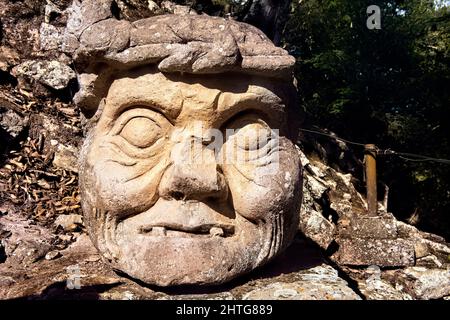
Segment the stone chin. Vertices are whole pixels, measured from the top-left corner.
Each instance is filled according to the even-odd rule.
[[[192,231],[186,232],[174,227],[170,228],[156,227],[151,230],[139,230],[131,217],[119,223],[106,214],[94,209],[97,213],[98,221],[93,226],[89,226],[89,233],[94,243],[107,262],[114,268],[123,272],[134,278],[151,285],[163,286],[184,285],[214,285],[224,283],[250,271],[266,263],[288,245],[292,240],[297,230],[298,221],[294,218],[289,221],[284,221],[285,215],[280,215],[266,221],[260,221],[253,223],[241,217],[237,216],[233,229],[229,228],[224,234],[219,231],[219,227],[208,227],[210,231]],[[144,215],[153,210],[150,210],[137,216]],[[287,217],[297,217],[295,213]]]

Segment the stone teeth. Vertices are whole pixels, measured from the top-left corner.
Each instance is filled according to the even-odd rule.
[[[209,232],[212,237],[223,237],[224,233],[223,229],[219,227],[212,227]]]
[[[166,236],[167,232],[166,233],[166,228],[164,227],[153,227],[152,230],[152,235],[157,236]]]

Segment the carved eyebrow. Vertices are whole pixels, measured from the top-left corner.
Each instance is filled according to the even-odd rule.
[[[140,100],[128,101],[122,104],[119,104],[119,107],[114,108],[111,115],[114,120],[116,120],[125,112],[132,109],[140,108],[149,109],[162,115],[173,125],[175,120],[181,111],[181,107],[177,108],[170,108],[170,106],[164,106],[160,104],[156,103],[150,102],[144,99]]]
[[[214,123],[214,127],[221,127],[231,119],[240,113],[254,112],[265,115],[267,119],[273,118],[274,114],[276,115],[274,118],[277,118],[283,114],[285,109],[285,106],[278,97],[274,96],[272,97],[278,99],[268,100],[261,99],[261,96],[255,93],[248,93],[244,95],[236,96],[234,93],[222,93],[222,94],[219,98],[217,110],[221,114]],[[277,126],[277,123],[272,124]],[[230,99],[232,101],[226,101]],[[272,117],[268,116],[272,114]]]

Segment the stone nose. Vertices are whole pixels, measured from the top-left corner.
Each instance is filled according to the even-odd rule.
[[[197,200],[202,201],[206,200],[223,201],[227,199],[228,193],[228,188],[224,177],[215,156],[215,150],[210,148],[194,138],[177,143],[173,148],[171,154],[171,164],[163,175],[159,187],[159,195],[163,198],[167,199],[186,200]]]

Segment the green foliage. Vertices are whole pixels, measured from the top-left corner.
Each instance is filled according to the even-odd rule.
[[[297,75],[300,84],[302,105],[311,121],[335,131],[342,137],[368,143],[375,143],[380,147],[450,159],[450,11],[448,6],[437,8],[431,0],[304,0],[292,2],[292,14],[285,31],[285,47],[297,57]],[[399,218],[406,218],[415,213],[419,213],[421,226],[450,236],[450,166],[443,164],[410,162],[396,158],[382,158],[379,162],[379,176],[390,188],[390,208]],[[375,4],[381,8],[381,30],[369,30],[366,25],[367,16],[366,7]]]

